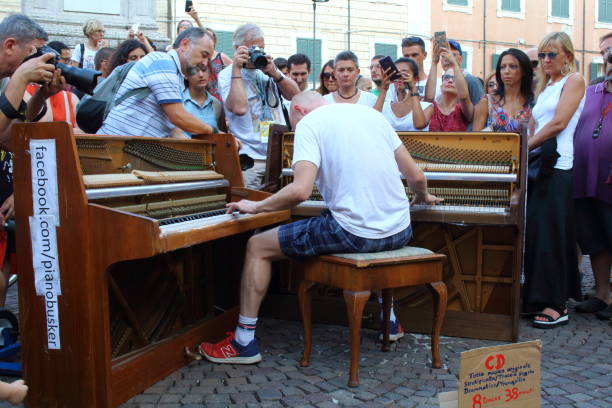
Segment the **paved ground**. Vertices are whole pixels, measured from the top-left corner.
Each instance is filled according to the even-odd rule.
[[[264,361],[257,366],[217,365],[202,361],[190,364],[124,404],[122,408],[266,407],[332,407],[345,406],[376,407],[437,407],[436,393],[456,389],[460,352],[478,347],[500,344],[500,342],[445,337],[441,339],[444,369],[430,368],[429,336],[408,334],[387,353],[381,352],[376,341],[377,332],[364,329],[362,335],[360,386],[357,390],[346,387],[348,367],[348,329],[340,326],[315,325],[313,354],[310,368],[297,368],[302,345],[300,323],[263,319],[258,325],[258,333]],[[543,407],[612,407],[612,328],[609,323],[600,321],[591,316],[572,314],[569,325],[559,329],[545,331],[531,328],[526,319],[521,322],[520,341],[541,339],[543,343],[542,369]],[[585,288],[592,287],[592,278],[588,264],[583,264]],[[9,406],[0,404],[0,408]]]

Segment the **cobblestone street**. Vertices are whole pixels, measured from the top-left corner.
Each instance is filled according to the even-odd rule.
[[[438,407],[436,395],[440,392],[456,389],[461,351],[503,343],[460,338],[442,337],[441,342],[444,368],[432,369],[430,363],[429,336],[408,334],[387,353],[380,352],[376,331],[362,330],[360,388],[354,389],[347,387],[348,361],[348,328],[328,325],[313,325],[313,354],[310,368],[298,368],[297,363],[301,353],[302,344],[300,323],[262,318],[257,332],[264,360],[256,366],[218,365],[203,361],[196,361],[176,372],[126,403],[122,408],[264,407],[329,407],[348,406],[371,407]],[[521,320],[520,341],[541,339],[543,343],[542,366],[542,388],[543,406],[564,408],[612,407],[612,328],[608,322],[600,321],[593,316],[571,313],[569,325],[553,330],[539,330],[530,327],[529,320]],[[586,272],[583,283],[586,288],[593,287],[588,265],[582,265]]]

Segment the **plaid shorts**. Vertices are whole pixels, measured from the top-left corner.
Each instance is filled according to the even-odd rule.
[[[396,249],[406,246],[412,237],[412,230],[411,226],[400,232],[382,239],[371,239],[359,237],[348,232],[341,227],[328,210],[324,210],[319,217],[308,218],[280,226],[278,236],[281,250],[285,256],[301,258],[333,253],[354,253],[377,252]]]

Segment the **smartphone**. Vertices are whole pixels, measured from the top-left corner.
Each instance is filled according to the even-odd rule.
[[[137,23],[133,23],[131,28],[134,33],[134,34],[138,34],[139,28],[139,24]]]
[[[191,0],[186,0],[185,5],[185,12],[189,12],[193,6],[193,1]]]
[[[443,47],[449,49],[450,49],[447,39],[445,31],[441,31],[439,32],[435,32],[434,34],[434,38],[438,46],[439,47]]]
[[[383,73],[389,69],[390,68],[393,73],[390,79],[394,81],[400,79],[401,77],[397,68],[392,60],[390,56],[386,56],[379,60],[379,63],[382,69]]]

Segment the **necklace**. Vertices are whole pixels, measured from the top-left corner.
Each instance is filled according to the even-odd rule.
[[[359,91],[359,89],[356,89],[354,94],[348,97],[343,96],[340,92],[340,90],[338,90],[336,91],[338,96],[339,96],[343,99],[348,100],[352,99],[355,95],[356,96]]]

